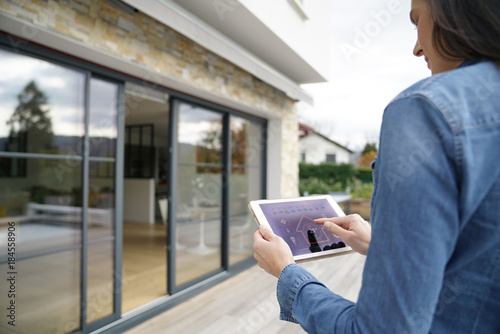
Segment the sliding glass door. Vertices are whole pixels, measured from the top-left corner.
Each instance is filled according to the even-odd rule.
[[[0,291],[8,291],[14,285],[16,293],[0,300],[0,305],[5,311],[14,301],[16,330],[20,333],[47,333],[90,332],[137,311],[141,307],[151,303],[169,303],[169,296],[236,266],[243,268],[252,261],[252,235],[256,227],[247,208],[248,201],[265,197],[265,120],[260,119],[158,87],[127,81],[132,79],[33,46],[26,54],[0,49],[0,247],[0,271],[8,274],[11,280],[0,280]],[[10,331],[8,321],[0,322],[0,332]],[[3,47],[10,47],[0,38]]]
[[[87,208],[85,217],[87,222],[86,277],[86,315],[87,323],[90,324],[117,313],[115,306],[115,284],[120,284],[114,281],[116,230],[116,199],[117,169],[116,158],[117,152],[119,89],[118,84],[99,79],[94,78],[90,79],[90,88],[88,122],[88,147],[89,154],[88,161]]]
[[[247,206],[249,200],[262,198],[264,194],[262,166],[264,151],[264,122],[253,119],[243,118],[226,111],[175,99],[172,103],[172,119],[171,154],[170,163],[172,192],[170,194],[170,247],[171,289],[174,291],[193,284],[252,257],[252,236],[256,226],[252,219]]]
[[[0,281],[0,291],[15,287],[9,298],[1,298],[0,307],[6,311],[11,304],[17,307],[13,312],[14,328],[5,321],[0,323],[0,333],[15,328],[18,333],[65,333],[79,330],[88,332],[96,322],[106,323],[118,315],[115,303],[116,292],[114,279],[116,244],[115,240],[116,206],[115,198],[119,84],[92,77],[90,72],[59,65],[20,54],[0,49],[0,175],[0,272],[12,276],[12,284],[4,279]],[[8,252],[6,235],[11,235]]]
[[[234,265],[243,261],[253,256],[253,235],[257,226],[252,215],[248,209],[248,205],[249,201],[263,198],[263,157],[264,151],[263,130],[262,125],[253,121],[236,116],[231,116],[230,126],[231,136],[230,189],[229,210],[229,265]]]
[[[223,174],[223,115],[209,110],[186,103],[181,103],[178,108],[177,165],[176,214],[175,228],[176,240],[175,244],[176,254],[175,283],[180,285],[204,276],[221,268],[222,202]]]

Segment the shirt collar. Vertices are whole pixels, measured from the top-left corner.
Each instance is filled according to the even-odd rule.
[[[462,62],[458,67],[459,68],[465,67],[479,63],[488,60],[484,58],[477,58],[475,59],[467,59]]]

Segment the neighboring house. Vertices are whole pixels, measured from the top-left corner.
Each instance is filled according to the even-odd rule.
[[[326,162],[337,164],[346,163],[351,163],[352,159],[353,151],[344,146],[339,144],[314,130],[313,128],[302,123],[299,123],[299,161],[312,164],[318,164]]]
[[[2,278],[0,306],[4,311],[15,303],[15,328],[6,321],[0,322],[0,332],[37,333],[89,333],[93,331],[114,333],[122,331],[253,265],[252,235],[256,226],[246,204],[253,199],[297,196],[298,172],[297,101],[312,102],[312,97],[299,85],[326,81],[329,70],[329,1],[295,0],[146,0],[113,0],[41,1],[10,0],[0,1],[0,236],[15,233],[15,256],[8,256],[6,242],[0,243],[0,270],[14,276],[15,295],[7,297],[8,281]]]

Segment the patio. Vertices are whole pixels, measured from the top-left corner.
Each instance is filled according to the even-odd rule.
[[[282,333],[305,333],[299,325],[284,322],[279,320],[279,307],[277,302],[275,289],[277,279],[265,273],[262,269],[256,265],[239,274],[179,305],[125,332],[126,334],[163,333],[233,334]],[[300,264],[312,273],[330,289],[335,292],[350,300],[356,301],[361,285],[361,278],[364,265],[365,257],[356,253]]]

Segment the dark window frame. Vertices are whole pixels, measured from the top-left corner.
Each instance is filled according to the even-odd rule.
[[[336,164],[336,154],[326,154],[325,160],[326,162]]]
[[[125,125],[125,145],[124,178],[154,178],[155,145],[154,147],[154,125],[152,124]],[[132,153],[133,145],[131,142],[132,130],[136,128],[139,128],[139,133],[138,156],[136,156]],[[149,150],[148,160],[149,169],[149,173],[143,168],[142,161],[143,153],[148,153],[144,150]],[[143,134],[145,128],[150,128],[149,145],[144,142],[145,138]],[[134,173],[135,164],[138,163],[138,174]]]

